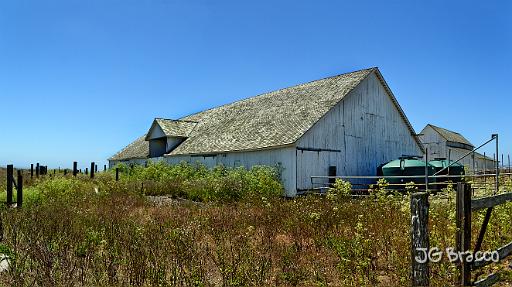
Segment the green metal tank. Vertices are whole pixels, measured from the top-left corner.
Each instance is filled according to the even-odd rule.
[[[394,189],[404,189],[406,186],[391,186],[394,184],[405,184],[409,182],[413,182],[419,184],[425,184],[425,170],[426,162],[418,159],[417,157],[401,157],[401,158],[391,161],[381,167],[383,177],[390,176],[419,176],[412,178],[385,178],[387,182],[391,185],[390,187]],[[435,169],[433,165],[428,164],[428,176],[435,174]],[[429,183],[435,182],[431,179],[429,179]],[[421,189],[424,189],[424,186],[420,186]]]
[[[437,175],[460,175],[461,177],[447,178],[441,178],[437,179],[437,182],[446,182],[451,181],[455,183],[458,182],[462,181],[462,177],[465,174],[465,170],[463,165],[459,163],[454,163],[454,161],[448,161],[447,159],[443,158],[438,158],[429,162],[430,165],[434,166],[435,170],[435,173],[437,173],[451,164],[453,164],[451,166],[440,173]]]

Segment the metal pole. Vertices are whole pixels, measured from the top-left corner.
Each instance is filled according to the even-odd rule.
[[[448,175],[449,173],[450,175],[450,171],[451,155],[451,149],[448,149],[448,164],[449,164],[447,168]]]
[[[510,175],[511,171],[511,167],[510,158],[510,154],[508,154],[508,172]]]
[[[486,152],[484,152],[484,170],[483,168],[484,172],[484,186],[486,186],[486,181],[487,181],[486,177],[487,165],[487,159]]]
[[[496,194],[498,192],[499,188],[499,163],[498,159],[499,153],[499,145],[498,134],[494,134],[493,137],[495,138],[496,142],[496,154],[495,171],[496,169],[495,176],[495,190],[494,194]]]
[[[428,179],[428,148],[425,148],[425,192],[428,192],[428,182],[429,184]]]
[[[494,140],[494,138],[491,138],[491,139],[487,141],[483,144],[478,147],[473,149],[472,151],[467,152],[464,156],[460,158],[456,161],[449,164],[449,166],[453,165],[459,162],[463,159],[465,158],[472,153],[478,150],[482,147],[489,143],[490,142]],[[447,167],[445,167],[434,174],[434,176],[439,174],[443,172],[443,171],[447,169]],[[485,156],[485,153],[484,154]]]
[[[473,169],[473,174],[476,174],[475,159],[475,154],[473,151],[472,157],[473,165],[472,163]]]

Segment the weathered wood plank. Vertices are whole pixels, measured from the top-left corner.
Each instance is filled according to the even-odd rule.
[[[412,262],[411,275],[412,286],[429,286],[429,272],[428,259],[422,260],[424,256],[424,251],[429,249],[428,215],[429,206],[428,199],[428,193],[415,193],[411,195],[410,207],[411,209],[411,258]]]
[[[486,212],[486,214],[480,230],[479,237],[478,235],[476,246],[475,244],[474,252],[476,252],[480,251],[481,247],[487,228],[490,218],[491,217],[493,208],[488,208]]]
[[[468,185],[459,182],[457,185],[456,216],[456,227],[457,225],[456,239],[457,251],[462,252],[466,252],[470,249],[471,239],[471,191]],[[466,256],[464,256],[462,261],[459,266],[460,270],[460,286],[469,286],[471,282],[471,264],[466,262]]]
[[[509,256],[512,254],[512,242],[509,243],[501,247],[496,250],[498,252],[500,261]],[[494,262],[491,261],[478,260],[473,263],[473,267],[474,269],[484,267]]]
[[[471,200],[471,209],[474,211],[492,207],[503,204],[507,202],[512,201],[512,192],[508,193],[505,193],[493,196],[485,197]]]
[[[482,287],[486,287],[491,286],[498,282],[499,280],[499,274],[495,273],[493,273],[485,278],[474,283],[473,286]]]

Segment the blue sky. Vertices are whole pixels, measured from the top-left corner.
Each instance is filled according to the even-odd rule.
[[[153,0],[2,0],[0,4],[0,165],[11,163],[21,167],[37,161],[52,166],[70,167],[73,160],[79,161],[84,168],[90,160],[103,164],[107,158],[146,131],[155,117],[177,118],[198,111],[269,91],[333,75],[368,67],[378,66],[418,133],[428,122],[458,131],[475,144],[483,142],[494,132],[500,133],[502,152],[512,154],[512,131],[508,128],[512,106],[509,84],[512,80],[512,8],[511,1],[187,1]]]

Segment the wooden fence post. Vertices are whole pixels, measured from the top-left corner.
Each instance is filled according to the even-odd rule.
[[[30,174],[31,178],[33,178],[34,170],[34,166],[35,165],[31,164],[31,173]]]
[[[107,171],[107,167],[105,163],[104,168],[104,170],[102,171],[106,172]]]
[[[7,205],[11,205],[12,204],[13,190],[13,174],[14,172],[13,165],[7,165],[7,188],[6,193],[7,197],[6,202],[7,200]]]
[[[88,175],[88,168],[85,168],[85,174]]]
[[[116,181],[119,181],[119,168],[116,168],[115,170],[116,176],[115,177]]]
[[[76,176],[78,172],[77,166],[77,162],[75,160],[73,163],[73,176],[77,177]]]
[[[456,228],[457,226],[456,238],[457,252],[466,252],[470,250],[471,240],[471,191],[468,185],[460,182],[457,183],[456,216]],[[459,265],[460,274],[460,278],[459,282],[460,286],[469,286],[471,283],[471,263],[466,262],[466,257],[464,254]]]
[[[90,177],[92,179],[94,178],[95,170],[96,165],[95,164],[94,162],[91,162]]]
[[[428,265],[429,261],[427,255],[430,247],[429,243],[428,222],[428,214],[429,208],[428,193],[424,192],[412,194],[410,203],[411,213],[411,253],[412,267],[411,272],[412,282],[412,286],[429,286],[429,267]]]
[[[40,167],[39,163],[36,163],[36,177],[39,177],[40,173]]]
[[[23,199],[23,182],[22,171],[20,170],[18,170],[17,183],[17,208],[21,208],[22,207]]]

